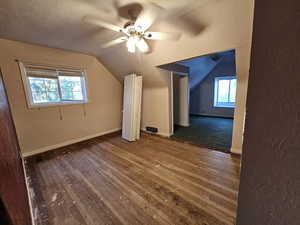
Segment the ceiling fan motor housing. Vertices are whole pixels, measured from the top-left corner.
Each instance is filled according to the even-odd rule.
[[[162,10],[152,4],[145,4],[131,3],[133,4],[128,4],[119,8],[119,16],[127,19],[127,21],[122,28],[118,25],[112,24],[100,18],[95,17],[91,16],[87,16],[83,18],[84,22],[95,25],[103,27],[113,31],[122,33],[123,36],[111,41],[101,46],[104,48],[110,47],[127,41],[128,52],[135,52],[136,48],[144,53],[149,52],[150,47],[146,39],[157,40],[177,40],[179,35],[175,33],[153,32],[149,32],[148,30],[152,25],[155,21],[161,11]]]
[[[137,26],[136,27],[134,23],[130,21],[131,22],[127,22],[124,26],[124,29],[126,29],[129,36],[137,36],[141,38],[143,37],[145,32],[143,31],[142,27]]]

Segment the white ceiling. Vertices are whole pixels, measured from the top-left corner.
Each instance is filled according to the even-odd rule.
[[[87,15],[98,16],[106,20],[121,26],[125,24],[125,19],[119,20],[117,11],[114,7],[114,0],[1,0],[0,5],[0,37],[8,39],[16,40],[53,47],[77,51],[92,54],[98,56],[105,53],[108,50],[99,48],[101,44],[112,39],[120,36],[120,34],[96,26],[83,23],[82,18]],[[175,6],[182,8],[188,3],[195,2],[190,0],[180,1],[165,1],[151,0],[154,2],[161,2],[161,5],[169,9]],[[118,2],[119,7],[134,2],[145,4],[141,0],[135,1],[124,0]],[[181,2],[185,2],[185,4],[177,4]],[[190,8],[185,7],[185,11]],[[203,0],[196,3],[203,2]],[[160,22],[157,21],[155,25]]]
[[[190,67],[195,67],[199,66],[200,63],[203,63],[203,60],[200,59],[208,58],[210,59],[214,57],[222,58],[222,57],[227,55],[234,56],[234,51],[231,50],[227,51],[214,53],[207,55],[195,57],[187,59],[182,60],[175,63]]]
[[[248,21],[252,12],[248,7],[252,4],[253,0],[246,0],[242,2],[238,0],[126,0],[116,1],[112,0],[0,0],[0,38],[15,40],[57,48],[69,50],[95,55],[114,74],[120,77],[128,72],[137,70],[142,61],[134,55],[128,53],[124,44],[107,49],[101,49],[101,44],[120,36],[120,34],[92,25],[83,23],[82,18],[87,15],[98,16],[117,25],[121,26],[127,21],[118,17],[118,13],[114,6],[117,4],[119,8],[132,3],[146,4],[144,2],[153,2],[165,9],[156,22],[149,30],[154,31],[180,32],[183,34],[180,40],[176,42],[166,41],[149,41],[154,51],[147,55],[141,57],[145,61],[144,65],[149,66],[167,63],[169,58],[173,62],[184,58],[197,56],[212,49],[217,50],[227,50],[219,48],[232,48],[243,40],[248,41],[252,29]],[[167,17],[169,12],[173,12],[172,17]],[[193,47],[196,43],[200,46]],[[179,53],[176,48],[181,48]]]

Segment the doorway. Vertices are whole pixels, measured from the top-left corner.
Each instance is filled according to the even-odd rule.
[[[170,81],[170,89],[172,89],[172,93],[170,96],[173,106],[171,107],[173,119],[172,126],[172,138],[212,149],[230,152],[231,146],[232,138],[237,80],[235,57],[235,50],[230,50],[179,61],[174,63],[177,66],[167,66],[170,68],[178,68],[179,65],[188,69],[184,74],[173,70]]]

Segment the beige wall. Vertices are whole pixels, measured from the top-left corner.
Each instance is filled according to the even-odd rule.
[[[95,136],[121,128],[122,85],[95,57],[77,53],[11,41],[0,39],[0,65],[4,78],[20,144],[23,155],[45,150],[54,146],[55,147],[85,138]],[[15,59],[23,60],[43,64],[60,65],[84,68],[87,70],[88,90],[90,103],[85,104],[85,109],[82,104],[76,105],[61,106],[62,121],[60,117],[59,107],[51,107],[28,109],[26,102],[21,77],[18,65],[15,61]]]
[[[190,17],[205,25],[205,29],[197,36],[192,36],[184,32],[180,40],[176,42],[168,41],[160,41],[150,42],[154,49],[152,53],[138,57],[127,52],[125,46],[120,46],[107,50],[104,54],[99,56],[102,62],[122,81],[123,76],[131,72],[138,72],[144,76],[143,116],[142,125],[155,125],[162,133],[170,131],[168,121],[170,121],[167,111],[169,110],[169,94],[167,90],[168,84],[165,72],[154,67],[161,65],[189,58],[231,49],[236,49],[236,61],[238,81],[237,96],[237,105],[235,111],[235,116],[232,147],[233,152],[241,153],[242,144],[245,108],[245,102],[247,90],[247,85],[249,69],[252,32],[253,12],[254,0],[219,0],[217,1],[209,1],[205,4],[191,12]],[[151,30],[176,32],[181,31],[174,27],[170,26],[162,21],[150,28]],[[116,63],[116,58],[121,59]]]
[[[170,85],[171,72],[162,69],[154,68],[152,76],[156,77],[155,82],[152,82],[146,79],[143,80],[143,85],[142,108],[142,118],[141,129],[145,130],[146,126],[157,127],[159,134],[166,136],[170,136],[170,130],[172,129],[170,121],[170,117],[171,107],[169,99],[170,98],[169,83]]]
[[[150,29],[152,31],[181,32],[182,36],[180,40],[176,42],[168,41],[149,41],[153,49],[152,53],[139,56],[128,53],[125,45],[120,45],[107,49],[101,49],[98,44],[107,41],[116,34],[112,32],[105,31],[108,35],[102,39],[102,33],[99,31],[99,38],[93,38],[87,35],[91,39],[82,39],[82,42],[68,39],[61,40],[61,36],[54,35],[57,39],[47,37],[33,32],[34,38],[28,40],[60,47],[65,48],[75,49],[92,53],[97,56],[104,65],[121,81],[125,75],[134,72],[139,73],[143,75],[143,84],[142,127],[149,126],[154,126],[158,128],[159,132],[166,135],[170,134],[170,106],[169,79],[170,73],[156,68],[157,66],[193,57],[230,49],[236,49],[237,59],[237,73],[238,79],[237,100],[237,104],[235,112],[236,119],[234,123],[232,150],[237,153],[241,152],[245,111],[245,100],[246,98],[250,56],[254,0],[213,0],[209,1],[201,1],[200,7],[193,7],[187,15],[205,28],[197,35],[191,35],[183,29],[185,27],[179,27],[174,24],[169,24],[162,19],[158,20]],[[42,54],[38,54],[34,59],[38,59],[42,61],[48,61],[48,58]],[[52,58],[54,62],[61,61],[57,59],[64,56]],[[71,60],[67,60],[67,64],[74,62]],[[20,51],[25,58],[26,53]],[[126,0],[128,1],[136,2],[133,0]],[[177,18],[176,22],[181,22]],[[80,27],[79,23],[76,27]],[[77,134],[73,136],[81,136]]]

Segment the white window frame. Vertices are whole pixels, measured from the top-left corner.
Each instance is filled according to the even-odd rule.
[[[232,80],[236,79],[237,81],[237,76],[224,76],[222,77],[215,77],[214,82],[214,107],[223,108],[235,108],[235,102],[233,103],[228,102],[226,103],[219,103],[218,100],[219,85],[219,81],[222,80]],[[230,85],[229,87],[229,94],[230,92]],[[229,95],[228,98],[230,97]]]
[[[85,69],[72,68],[66,67],[56,66],[52,66],[44,65],[19,62],[19,66],[21,74],[25,92],[28,108],[35,108],[46,107],[66,105],[79,104],[84,104],[89,102],[88,97],[88,89],[86,73]],[[31,89],[29,80],[30,74],[29,76],[27,70],[28,66],[35,69],[48,70],[56,71],[57,72],[50,75],[44,76],[41,73],[35,77],[44,77],[53,78],[57,79],[58,89],[59,94],[61,101],[57,102],[34,103],[33,100],[32,90]],[[67,76],[68,72],[70,75],[68,76],[76,77],[76,76],[81,77],[81,83],[83,98],[83,100],[62,100],[61,91],[59,81],[59,76]]]

